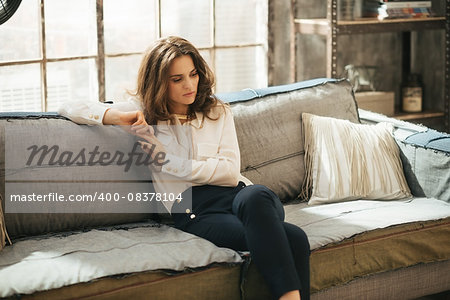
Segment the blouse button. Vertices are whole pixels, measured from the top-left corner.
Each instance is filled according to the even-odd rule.
[[[186,209],[186,213],[189,214],[190,213],[190,209]]]
[[[192,219],[194,219],[196,217],[195,214],[191,214],[190,217]]]

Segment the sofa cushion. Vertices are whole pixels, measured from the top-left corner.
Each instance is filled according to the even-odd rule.
[[[223,263],[202,268],[188,269],[182,272],[171,272],[166,270],[139,272],[131,274],[123,274],[105,277],[87,282],[66,286],[62,288],[33,293],[32,298],[36,300],[86,299],[95,300],[123,299],[144,300],[151,298],[151,300],[205,299],[224,300],[241,299],[240,278],[241,268],[241,264],[221,264]]]
[[[241,263],[242,259],[237,252],[226,248],[219,248],[209,241],[167,226],[150,222],[146,224],[130,224],[70,234],[59,234],[52,236],[35,237],[17,241],[11,246],[6,247],[1,253],[0,268],[0,297],[5,297],[17,294],[28,294],[38,291],[49,290],[113,275],[132,273],[153,270],[166,270],[183,271],[190,268],[204,267],[214,263],[225,263],[230,264]]]
[[[395,128],[394,135],[399,148],[405,175],[412,194],[417,197],[426,197],[439,199],[450,203],[450,164],[450,138],[449,134],[443,133],[439,133],[426,127],[391,118],[375,113],[359,109],[359,113],[361,120],[365,123],[371,124],[379,122],[387,122],[392,124]]]
[[[436,199],[424,198],[415,198],[411,200],[377,201],[361,200],[329,204],[317,206],[309,206],[305,203],[285,205],[286,221],[302,228],[308,236],[312,252],[311,257],[311,288],[312,292],[347,282],[355,278],[378,272],[383,272],[420,263],[446,260],[450,259],[450,245],[447,240],[450,233],[450,204]]]
[[[425,148],[441,151],[445,153],[450,154],[450,134],[444,133],[439,132],[435,130],[430,129],[424,132],[419,132],[412,134],[405,139],[406,143]]]
[[[359,199],[391,200],[412,197],[404,175],[398,147],[391,134],[393,127],[387,123],[380,123],[376,125],[355,124],[344,120],[302,113],[305,141],[305,160],[307,176],[303,192],[308,195],[311,190],[309,204],[320,204]]]
[[[7,232],[5,223],[2,205],[3,201],[1,194],[0,197],[0,251],[2,250],[5,245],[7,239],[10,244],[11,244],[11,241]]]
[[[305,112],[345,119],[359,123],[356,105],[349,82],[329,79],[317,79],[294,84],[258,90],[247,90],[236,93],[218,94],[219,99],[230,102],[234,116],[241,155],[241,172],[254,183],[263,184],[270,188],[284,201],[294,199],[300,192],[305,172],[303,157],[304,153],[300,115]]]
[[[76,155],[84,148],[86,159],[97,145],[100,151],[106,149],[112,153],[118,149],[127,154],[134,142],[134,138],[120,128],[109,126],[96,126],[78,125],[67,120],[50,116],[35,119],[30,117],[25,119],[8,115],[6,119],[0,119],[0,144],[6,147],[0,147],[0,193],[3,197],[6,227],[11,238],[80,229],[142,221],[150,218],[151,214],[122,207],[113,206],[114,201],[76,202],[59,203],[53,202],[9,202],[5,194],[19,193],[29,195],[42,193],[47,194],[52,192],[60,194],[84,195],[91,194],[95,191],[111,195],[120,191],[123,197],[128,192],[153,191],[149,170],[146,166],[132,167],[125,171],[125,165],[79,165],[75,163],[69,166],[63,166],[48,163],[52,155],[48,154],[40,165],[37,154],[30,165],[26,164],[31,155],[27,148],[34,145],[51,147],[55,145],[59,147],[58,155],[62,156],[63,151],[70,150]],[[123,203],[127,201],[116,202]]]

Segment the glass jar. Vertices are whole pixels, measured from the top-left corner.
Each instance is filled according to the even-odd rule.
[[[421,80],[420,74],[409,74],[407,82],[403,85],[402,92],[402,110],[405,112],[421,112],[423,105],[423,86]]]

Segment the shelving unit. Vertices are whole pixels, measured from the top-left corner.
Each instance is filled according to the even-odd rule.
[[[338,46],[337,37],[340,35],[346,35],[372,33],[395,32],[402,32],[404,51],[402,67],[402,72],[404,75],[409,73],[410,69],[410,44],[412,31],[433,30],[445,30],[445,82],[444,86],[445,104],[444,112],[426,112],[415,114],[398,113],[395,117],[410,120],[432,118],[442,118],[445,125],[445,130],[450,133],[450,28],[450,0],[446,0],[446,10],[445,17],[435,17],[415,19],[391,19],[380,21],[377,19],[366,18],[349,21],[340,21],[337,17],[337,0],[327,0],[327,17],[324,19],[294,19],[293,29],[295,33],[304,34],[314,34],[326,36],[326,75],[333,78],[337,77],[337,56]],[[295,50],[292,58],[292,63],[296,63]],[[291,43],[295,44],[295,36],[294,34]],[[293,3],[293,8],[295,7],[295,3]]]

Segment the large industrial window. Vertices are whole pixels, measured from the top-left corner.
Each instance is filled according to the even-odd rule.
[[[201,50],[202,54],[216,74],[216,92],[234,91],[246,88],[263,87],[267,85],[267,0],[59,0],[27,0],[22,3],[14,16],[0,27],[0,39],[2,43],[0,50],[0,111],[55,111],[62,102],[70,100],[109,100],[120,101],[126,99],[134,88],[139,64],[143,53],[152,42],[162,36],[175,35],[185,37]]]

